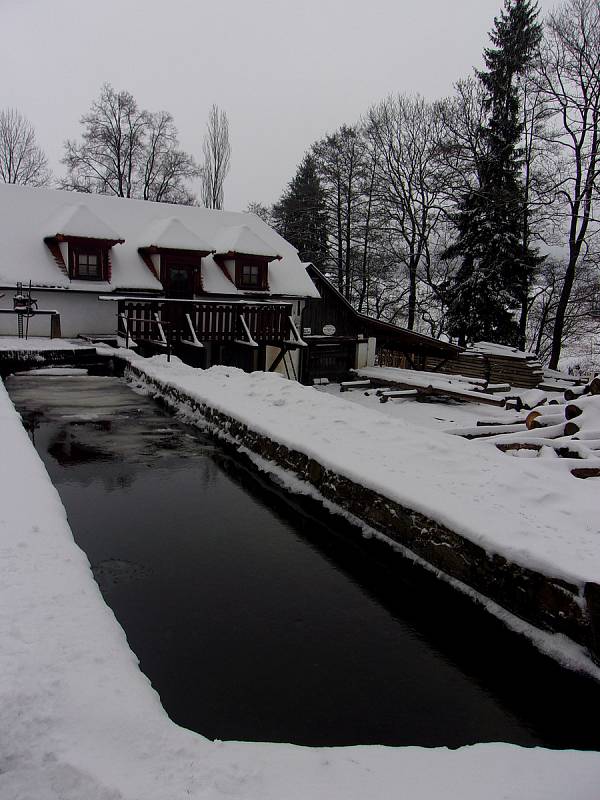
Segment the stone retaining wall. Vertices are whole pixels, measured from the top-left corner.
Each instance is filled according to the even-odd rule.
[[[152,378],[130,363],[125,369],[125,378],[140,380],[168,405],[187,408],[190,412],[200,415],[212,432],[291,472],[314,487],[320,495],[414,553],[434,567],[465,584],[517,616],[544,630],[561,633],[590,650],[600,664],[600,586],[587,583],[582,593],[580,587],[558,578],[551,577],[511,562],[499,555],[490,553],[439,523],[345,477],[333,472],[303,453],[276,442],[213,407],[193,399],[176,389]]]

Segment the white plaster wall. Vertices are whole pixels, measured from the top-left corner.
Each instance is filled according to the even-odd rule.
[[[356,346],[355,368],[362,368],[367,366],[368,362],[368,340],[364,340],[358,342]]]
[[[376,350],[376,337],[369,337],[368,342],[368,349],[367,362],[365,366],[370,367],[375,366]]]
[[[67,242],[60,242],[59,247],[64,263],[68,267],[69,263],[69,259],[68,248],[69,246]]]
[[[60,314],[62,337],[74,337],[81,333],[112,334],[117,330],[117,302],[98,301],[98,294],[33,290],[32,295],[38,302],[38,308],[46,310],[57,310]],[[29,336],[50,336],[50,315],[41,315],[29,319]],[[0,335],[16,336],[17,332],[17,316],[10,314],[0,314]],[[0,302],[0,307],[9,309],[12,305],[12,293],[8,292]]]
[[[235,283],[235,259],[224,259],[223,263],[230,277],[231,281]]]
[[[297,378],[300,379],[300,350],[295,350],[293,351],[289,351],[285,358],[290,372],[290,377],[293,377],[293,373],[290,364],[290,355],[295,369]],[[266,371],[268,371],[271,365],[280,352],[280,347],[275,347],[267,346],[266,351]],[[287,378],[288,377],[284,363],[281,361],[274,371],[275,372],[280,374]]]
[[[160,254],[153,254],[150,256],[154,269],[157,278],[160,278]]]

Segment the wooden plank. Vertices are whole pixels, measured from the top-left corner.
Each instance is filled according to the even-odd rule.
[[[426,394],[426,392],[421,392],[417,390],[401,390],[397,391],[388,391],[380,395],[379,399],[381,403],[385,403],[392,399],[407,399],[411,397],[415,397]]]
[[[370,387],[372,382],[368,379],[364,380],[340,382],[340,392],[348,391],[352,389]]]

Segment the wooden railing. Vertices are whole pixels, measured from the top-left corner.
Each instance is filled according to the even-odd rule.
[[[278,303],[187,301],[170,299],[138,301],[128,299],[119,301],[119,313],[121,320],[126,317],[129,334],[134,340],[151,341],[155,336],[157,319],[168,325],[173,343],[190,340],[190,323],[198,342],[226,342],[241,341],[259,343],[280,343],[290,337],[290,318],[292,311],[292,304]]]

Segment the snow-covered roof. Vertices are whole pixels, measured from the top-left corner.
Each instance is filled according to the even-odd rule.
[[[201,265],[202,285],[204,291],[213,294],[243,294],[237,288],[232,280],[226,276],[226,272],[214,259],[212,254],[203,258]]]
[[[138,248],[153,245],[172,248],[229,252],[232,246],[239,252],[283,258],[269,262],[268,275],[270,294],[310,297],[318,297],[318,293],[298,257],[297,250],[255,215],[100,195],[0,184],[0,287],[13,287],[17,281],[31,281],[34,286],[97,292],[99,287],[92,282],[71,281],[58,266],[43,238],[59,234],[125,241],[111,249],[112,278],[109,286],[103,286],[103,293],[117,290],[162,291],[162,285],[138,253]],[[211,259],[205,259],[206,269],[203,279],[205,291],[217,294],[241,294]]]
[[[266,241],[246,224],[238,226],[234,226],[229,228],[223,228],[220,232],[215,247],[217,254],[237,253],[241,254],[263,256],[274,258],[280,255],[277,249],[270,243]]]
[[[49,220],[45,234],[49,236],[60,235],[102,239],[107,240],[117,240],[123,238],[87,206],[81,203],[63,206],[56,215]]]
[[[176,217],[154,220],[142,234],[142,238],[145,243],[139,246],[154,246],[160,248],[206,251],[210,252],[211,248],[208,244],[185,225]]]

